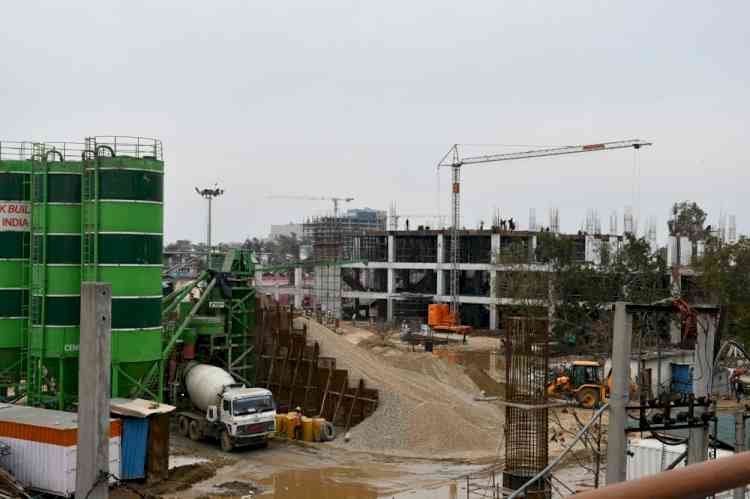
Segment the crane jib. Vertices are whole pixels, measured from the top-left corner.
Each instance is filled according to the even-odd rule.
[[[601,143],[600,144],[596,144],[584,145],[583,148],[584,151],[591,151],[605,149],[605,144]]]

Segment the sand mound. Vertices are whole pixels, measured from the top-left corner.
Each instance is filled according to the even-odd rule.
[[[375,413],[350,431],[351,439],[347,444],[341,436],[331,444],[346,448],[408,456],[473,459],[484,458],[495,455],[502,431],[503,413],[498,407],[473,400],[480,391],[459,367],[429,354],[387,351],[378,354],[356,345],[315,322],[297,318],[297,327],[307,322],[308,337],[320,344],[322,355],[336,357],[338,367],[348,369],[352,380],[363,378],[367,384],[380,389],[380,404]]]

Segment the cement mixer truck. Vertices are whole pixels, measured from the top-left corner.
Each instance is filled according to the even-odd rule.
[[[223,451],[230,452],[237,447],[254,445],[267,446],[268,438],[275,432],[275,404],[271,391],[261,388],[249,388],[237,382],[229,373],[217,366],[192,362],[187,364],[180,374],[182,392],[179,403],[180,410],[177,414],[178,429],[180,434],[196,441],[209,437],[218,440]]]

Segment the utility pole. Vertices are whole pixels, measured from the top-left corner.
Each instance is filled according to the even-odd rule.
[[[697,335],[695,349],[694,375],[693,390],[696,398],[711,396],[710,389],[713,376],[714,350],[717,316],[713,313],[699,313],[696,322]],[[692,465],[706,460],[708,444],[708,427],[689,428],[687,464]],[[695,417],[700,418],[706,410],[702,407],[695,410]]]
[[[81,287],[80,322],[80,351],[78,424],[76,490],[75,499],[107,499],[109,482],[110,399],[111,381],[111,283],[82,282]]]
[[[606,484],[611,485],[626,480],[626,428],[627,418],[626,409],[629,400],[631,337],[632,339],[632,316],[627,310],[627,304],[623,302],[615,302],[612,360],[611,370],[613,379],[612,390],[610,396],[610,415],[608,437]]]
[[[211,264],[212,240],[212,202],[214,198],[223,195],[224,190],[219,188],[216,183],[213,188],[207,188],[203,189],[195,188],[196,192],[202,197],[208,200],[208,211],[207,234],[207,245],[206,268],[210,268]]]

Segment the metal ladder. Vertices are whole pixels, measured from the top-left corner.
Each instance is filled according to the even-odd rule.
[[[98,267],[99,208],[97,204],[99,193],[99,161],[96,155],[96,144],[94,138],[87,138],[84,152],[82,156],[82,188],[81,211],[82,222],[81,227],[81,273],[82,281],[98,281],[99,274]]]
[[[42,360],[46,346],[46,308],[47,276],[44,264],[47,259],[47,236],[48,168],[45,148],[44,144],[34,144],[32,159],[32,169],[30,181],[30,193],[33,207],[39,206],[37,210],[32,209],[31,228],[29,239],[29,271],[30,285],[27,331],[29,333],[33,330],[35,321],[39,323],[39,331],[41,335],[41,350],[38,357],[33,359],[28,339],[26,348],[28,358],[27,365],[28,395],[32,405],[41,401],[44,374]]]

